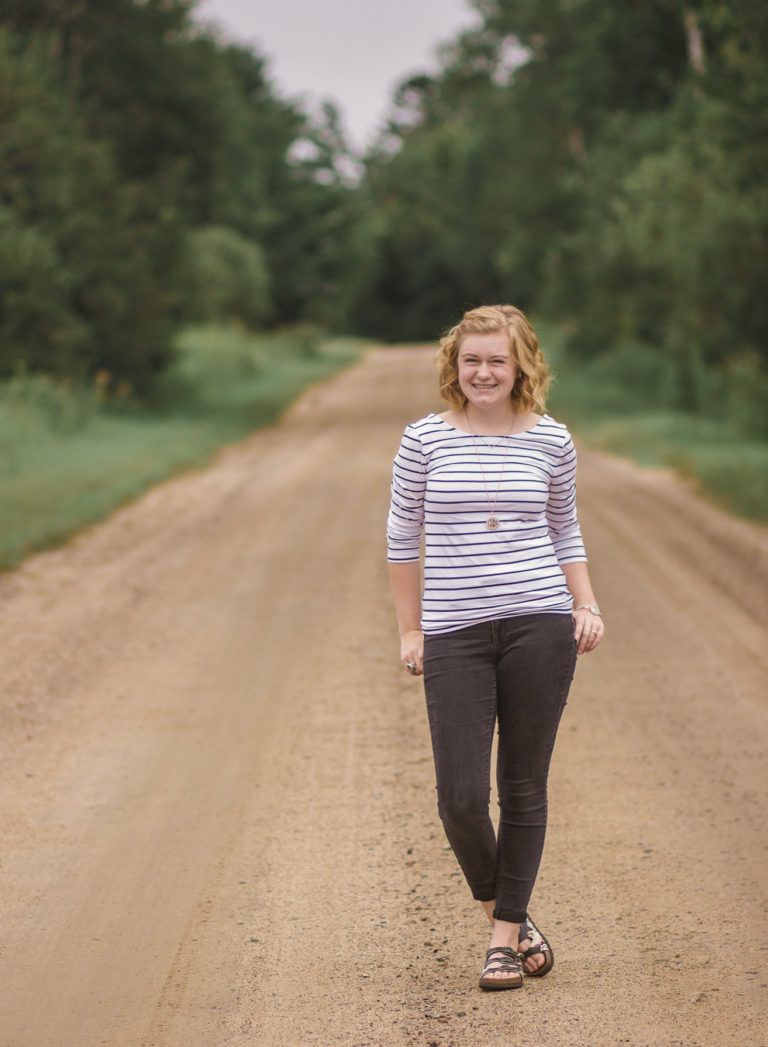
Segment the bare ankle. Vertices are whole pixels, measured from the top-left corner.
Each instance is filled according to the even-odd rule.
[[[511,923],[506,921],[494,920],[491,942],[491,946],[504,947],[512,948],[517,952],[519,944],[520,924]]]
[[[495,907],[495,899],[490,901],[482,901],[480,904],[492,928],[495,922],[493,915]]]

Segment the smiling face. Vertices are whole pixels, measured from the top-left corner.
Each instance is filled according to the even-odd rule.
[[[505,330],[495,332],[466,335],[459,348],[456,360],[459,387],[469,403],[480,409],[495,408],[510,400],[518,369],[510,351],[509,338]]]

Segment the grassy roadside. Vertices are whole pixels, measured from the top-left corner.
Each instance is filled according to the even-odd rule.
[[[30,552],[58,543],[181,469],[204,464],[217,449],[274,420],[306,386],[336,372],[356,359],[364,343],[353,339],[324,340],[314,331],[302,329],[267,335],[247,335],[226,327],[190,328],[179,337],[178,358],[156,390],[153,403],[143,407],[106,401],[97,389],[70,388],[39,377],[19,378],[0,384],[0,569],[11,568]]]
[[[562,340],[557,330],[539,324],[543,344],[556,375],[549,402],[551,413],[568,424],[585,445],[628,457],[642,465],[669,467],[696,483],[700,493],[719,506],[739,516],[764,524],[768,523],[768,441],[744,433],[726,409],[714,411],[712,417],[690,414],[664,405],[665,398],[654,394],[650,368],[663,366],[663,361],[637,362],[633,372],[629,351],[611,360],[571,362],[562,351]]]
[[[105,401],[98,390],[69,387],[33,376],[0,383],[0,569],[11,568],[30,552],[58,543],[181,469],[202,465],[219,448],[274,420],[305,387],[355,361],[365,343],[354,339],[324,340],[309,329],[255,336],[224,327],[191,328],[180,335],[177,360],[157,388],[153,404],[142,407]],[[565,357],[558,331],[538,323],[544,345],[557,377],[549,404],[553,414],[567,423],[585,444],[629,457],[641,464],[667,466],[696,481],[704,495],[733,513],[768,524],[768,442],[745,436],[734,423],[721,416],[710,419],[659,406],[644,390],[642,373],[635,381],[600,362],[574,363]]]

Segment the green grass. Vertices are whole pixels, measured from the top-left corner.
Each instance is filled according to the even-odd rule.
[[[670,398],[665,392],[664,359],[641,357],[640,351],[626,346],[611,358],[590,362],[569,360],[563,351],[561,333],[540,324],[543,345],[557,377],[548,403],[552,414],[568,424],[585,445],[631,458],[642,465],[670,467],[693,481],[706,498],[736,515],[762,523],[768,523],[768,441],[744,433],[723,407],[713,410],[711,418],[666,407]]]
[[[364,343],[351,339],[322,340],[317,333],[303,328],[278,334],[252,336],[224,327],[187,329],[179,338],[177,361],[159,383],[149,407],[109,402],[95,389],[72,387],[39,377],[20,377],[0,385],[0,568],[11,568],[30,552],[54,545],[180,470],[204,464],[217,449],[276,419],[307,385],[327,377],[356,359]]]
[[[0,568],[9,569],[34,550],[54,545],[182,469],[203,465],[217,449],[276,419],[306,386],[328,376],[356,359],[364,343],[353,339],[324,340],[310,328],[254,337],[228,327],[190,328],[179,337],[177,361],[159,383],[149,406],[108,401],[97,388],[83,388],[38,377],[23,377],[0,383]],[[640,358],[626,348],[610,362],[576,363],[563,354],[561,333],[540,324],[543,344],[558,376],[549,402],[552,413],[567,423],[583,443],[635,459],[640,464],[671,467],[696,481],[703,493],[731,512],[764,523],[768,523],[768,442],[743,435],[735,424],[722,417],[704,418],[665,407],[647,390],[664,366],[663,360]]]

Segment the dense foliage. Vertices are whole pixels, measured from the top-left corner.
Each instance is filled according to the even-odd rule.
[[[474,0],[483,22],[443,49],[441,72],[405,81],[395,98],[390,127],[367,164],[367,268],[363,271],[354,318],[357,328],[396,339],[432,338],[466,305],[502,298],[570,325],[570,351],[590,359],[602,357],[624,382],[665,403],[694,409],[727,410],[754,431],[768,432],[768,298],[763,291],[768,259],[768,5],[754,0]]]
[[[350,153],[332,106],[310,114],[275,94],[262,58],[250,48],[229,44],[195,23],[194,0],[5,0],[0,8],[0,377],[26,371],[89,378],[142,392],[169,363],[173,332],[188,321],[232,319],[247,327],[305,322],[396,340],[432,339],[466,306],[500,298],[567,325],[569,356],[603,366],[617,379],[658,404],[727,413],[752,433],[768,427],[768,297],[763,291],[768,251],[768,7],[762,0],[473,0],[478,25],[442,47],[438,73],[409,77],[394,96],[389,125],[365,158],[359,182],[349,176]]]
[[[0,377],[26,371],[88,379],[141,393],[169,363],[173,332],[184,322],[228,316],[250,325],[328,319],[328,297],[350,265],[342,234],[354,211],[353,194],[336,167],[340,139],[329,133],[335,114],[327,108],[316,121],[274,93],[261,58],[250,49],[222,42],[193,23],[194,5],[186,0],[103,0],[87,4],[56,0],[5,0],[0,8]],[[309,159],[291,153],[302,142]]]

